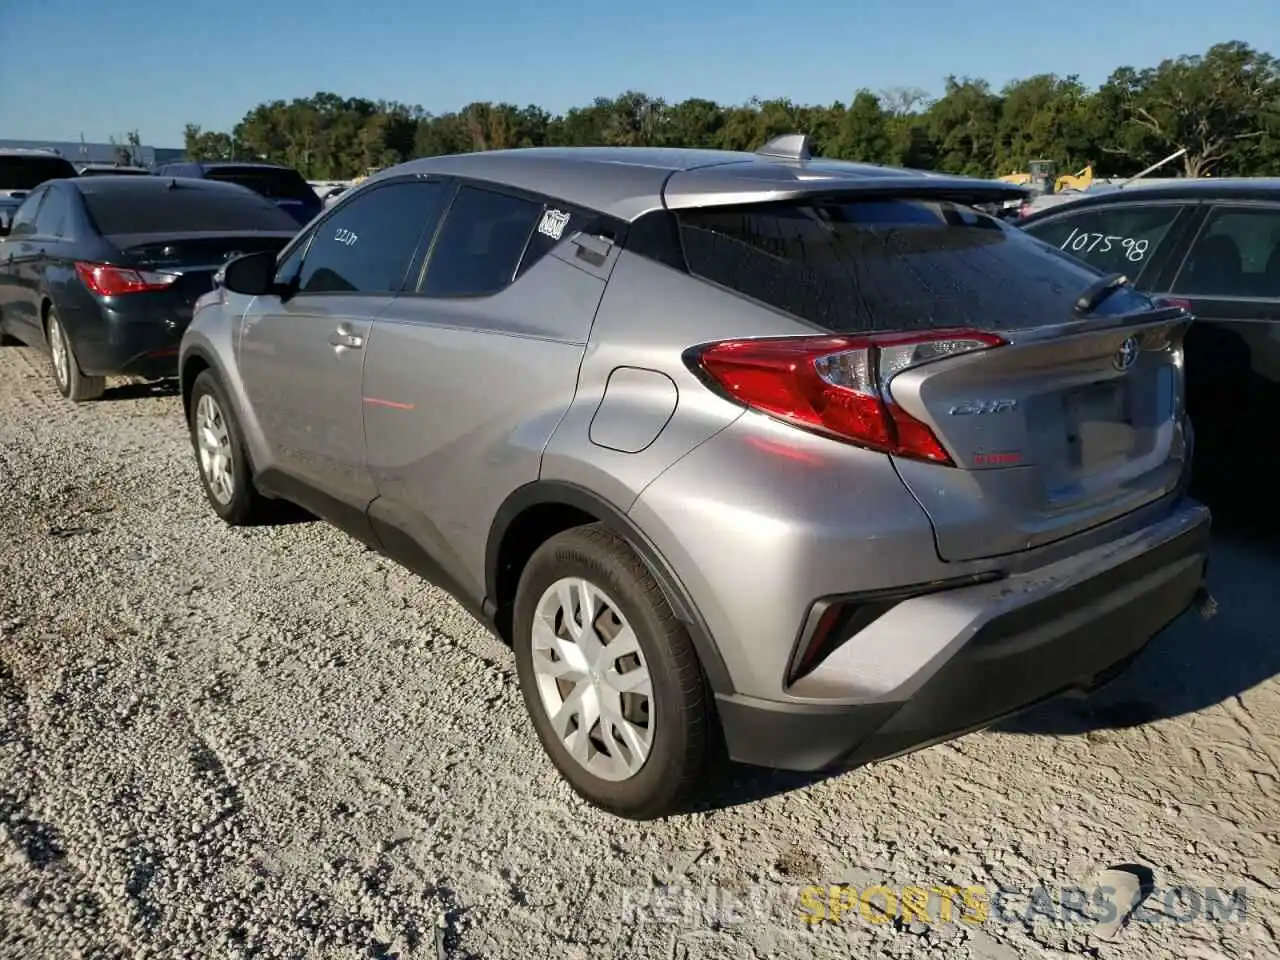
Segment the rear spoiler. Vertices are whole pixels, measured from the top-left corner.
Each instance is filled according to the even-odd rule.
[[[880,198],[929,199],[975,206],[1025,200],[1031,195],[1030,188],[1001,181],[938,174],[931,172],[811,158],[806,138],[793,134],[770,141],[751,158],[718,162],[676,171],[669,177],[663,191],[664,204],[671,210],[760,204],[801,200],[847,200]]]
[[[947,201],[973,206],[1023,200],[1029,193],[1018,187],[993,181],[968,180],[964,178],[878,177],[871,181],[817,178],[809,182],[773,185],[753,183],[747,178],[734,177],[725,167],[706,168],[705,173],[721,176],[695,176],[703,170],[685,171],[674,175],[663,193],[667,209],[678,210],[723,206],[751,205],[800,200],[823,201],[841,200],[846,201],[893,198]]]

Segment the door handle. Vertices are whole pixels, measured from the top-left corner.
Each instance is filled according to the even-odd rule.
[[[328,342],[335,347],[343,347],[351,349],[361,349],[364,344],[364,337],[344,331],[340,329],[334,331],[329,337]]]

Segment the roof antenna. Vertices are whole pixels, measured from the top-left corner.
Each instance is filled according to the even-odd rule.
[[[755,154],[761,157],[797,161],[807,161],[812,158],[809,137],[802,133],[795,133],[781,135],[770,140],[757,150]]]

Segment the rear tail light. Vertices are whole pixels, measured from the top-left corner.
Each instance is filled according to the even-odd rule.
[[[93,293],[103,296],[116,296],[135,293],[164,290],[177,281],[179,275],[129,269],[105,264],[76,262],[76,271],[84,285]]]
[[[1155,300],[1157,306],[1167,308],[1177,308],[1189,313],[1193,312],[1193,304],[1188,300],[1175,297],[1160,297]]]
[[[927,424],[915,418],[891,400],[887,385],[897,373],[930,362],[1006,344],[999,336],[970,329],[952,329],[918,333],[844,337],[773,338],[719,342],[696,350],[691,360],[725,395],[744,406],[792,424],[880,452],[947,465],[955,464]]]

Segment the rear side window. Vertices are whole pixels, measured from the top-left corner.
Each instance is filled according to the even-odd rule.
[[[40,208],[35,221],[35,233],[40,236],[52,238],[66,236],[68,232],[68,223],[70,211],[68,200],[64,192],[51,187],[48,191],[44,202]]]
[[[989,329],[1029,327],[1070,320],[1075,297],[1099,276],[1095,271],[974,209],[946,202],[899,199],[884,201],[797,202],[746,207],[702,209],[679,214],[680,234],[690,272],[836,333],[930,329],[971,325]],[[1109,298],[1108,309],[1140,309],[1147,301],[1119,295]]]
[[[459,190],[434,246],[420,293],[438,297],[466,297],[494,294],[512,283],[535,228],[543,222],[544,206],[533,201],[472,186],[463,186]]]
[[[434,232],[448,195],[449,185],[443,182],[414,180],[379,186],[355,195],[332,214],[316,225],[314,237],[304,256],[299,281],[299,292],[306,293],[386,294],[399,291],[421,238]]]
[[[11,223],[11,236],[16,238],[33,234],[35,230],[35,222],[40,208],[48,192],[48,188],[31,193],[13,213]]]
[[[563,240],[581,231],[607,231],[607,220],[599,215],[550,200],[542,209],[534,229],[524,250],[516,275],[516,280],[525,273]]]
[[[218,167],[205,170],[204,179],[234,183],[248,188],[271,200],[302,200],[313,202],[317,200],[315,192],[297,171],[288,168],[230,167]]]
[[[1186,295],[1207,296],[1280,297],[1280,209],[1219,207],[1211,213],[1192,247],[1173,285],[1173,291]]]
[[[48,180],[70,178],[77,176],[75,167],[64,158],[53,156],[0,156],[0,190],[32,190]]]
[[[90,214],[99,232],[108,236],[121,234],[214,231],[261,230],[267,231],[297,230],[297,222],[274,205],[248,192],[186,186],[158,187],[138,177],[107,190],[84,188],[83,195]]]
[[[1130,206],[1116,204],[1066,215],[1044,222],[1032,223],[1024,228],[1028,233],[1058,248],[1106,273],[1123,273],[1134,279],[1162,247],[1170,229],[1182,208],[1177,204]]]

